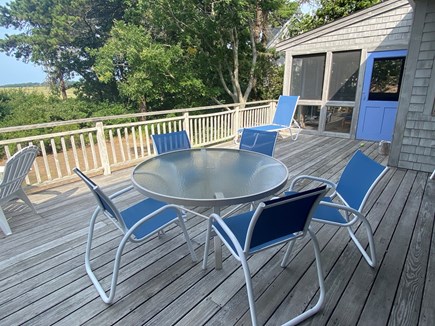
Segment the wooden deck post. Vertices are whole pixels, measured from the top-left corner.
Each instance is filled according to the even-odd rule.
[[[108,175],[111,174],[111,170],[108,153],[106,143],[103,124],[101,121],[96,123],[97,133],[97,139],[100,158],[104,173],[104,175]]]
[[[238,131],[240,128],[240,105],[236,106],[235,105],[234,112],[234,127],[233,131],[234,137],[236,140],[238,137]]]

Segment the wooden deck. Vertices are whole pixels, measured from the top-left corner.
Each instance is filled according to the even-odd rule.
[[[128,244],[122,262],[115,303],[109,306],[102,302],[86,274],[84,266],[84,254],[88,223],[94,207],[92,196],[82,183],[76,182],[30,195],[40,216],[32,215],[29,209],[19,204],[11,204],[5,208],[13,233],[10,237],[0,234],[0,325],[82,325],[250,325],[250,320],[242,270],[224,247],[223,270],[215,270],[210,259],[208,270],[202,270],[199,262],[193,264],[178,228],[169,230],[164,237],[152,239],[139,245]],[[391,169],[375,190],[367,205],[368,217],[375,231],[376,252],[379,263],[375,270],[369,267],[349,239],[346,230],[314,224],[322,250],[323,264],[326,276],[326,304],[322,312],[304,323],[314,325],[434,325],[435,315],[434,305],[435,291],[434,181],[430,181],[427,173],[396,169]],[[318,290],[312,245],[304,239],[296,244],[292,261],[286,269],[278,267],[284,248],[268,250],[251,258],[250,263],[260,324],[278,325],[310,306],[317,300]],[[289,167],[290,181],[295,175],[310,174],[336,179],[353,152],[359,148],[378,161],[386,163],[387,157],[378,154],[377,144],[343,139],[301,135],[298,141],[279,140],[275,155]],[[104,284],[108,286],[115,249],[120,239],[118,230],[101,218],[95,234],[93,266]],[[94,178],[109,194],[129,184],[130,168],[107,176],[99,176]],[[187,223],[198,257],[203,256],[205,221],[189,215]],[[367,243],[360,229],[357,234]],[[197,208],[206,213],[206,208]]]

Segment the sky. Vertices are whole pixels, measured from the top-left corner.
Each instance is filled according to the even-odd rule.
[[[12,57],[6,55],[2,52],[0,52],[0,86],[4,85],[20,83],[32,82],[36,82],[40,83],[45,81],[46,75],[43,71],[41,67],[31,64],[27,64]],[[2,38],[7,34],[12,34],[16,31],[12,30],[7,30],[0,27],[0,38]],[[4,5],[11,0],[0,0],[0,5]]]

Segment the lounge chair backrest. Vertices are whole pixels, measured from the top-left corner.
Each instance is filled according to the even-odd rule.
[[[276,245],[280,241],[287,241],[293,237],[301,237],[305,235],[316,207],[326,192],[326,185],[321,187],[280,198],[267,201],[259,205],[250,223],[244,251],[249,252],[260,250],[266,248],[272,244]]]
[[[175,150],[190,149],[191,145],[187,134],[185,130],[180,131],[161,134],[156,134],[152,135],[153,142],[155,151],[159,154],[161,154]]]
[[[276,141],[278,133],[276,132],[261,131],[253,129],[244,129],[241,138],[240,142],[239,149],[252,151],[260,153],[271,156],[273,156]]]
[[[290,126],[292,122],[296,108],[299,96],[287,96],[281,95],[278,100],[277,106],[273,120],[273,124],[285,126]]]
[[[343,171],[337,186],[336,190],[349,206],[356,210],[360,211],[364,205],[366,200],[374,187],[384,174],[388,168],[378,163],[362,153],[360,150],[357,150]]]
[[[17,152],[7,160],[4,171],[2,179],[0,185],[0,199],[5,198],[10,195],[14,193],[22,187],[22,183],[29,172],[36,157],[38,152],[38,146],[31,145],[21,149]]]

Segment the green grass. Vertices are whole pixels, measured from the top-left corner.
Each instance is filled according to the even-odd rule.
[[[50,88],[47,86],[25,86],[23,87],[0,87],[0,91],[18,91],[20,90],[26,93],[41,93],[47,96],[51,95]],[[67,89],[67,94],[68,98],[74,98],[76,97],[74,93],[75,89],[74,87]]]

